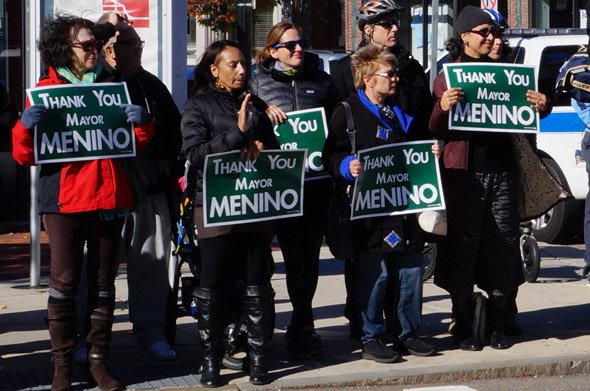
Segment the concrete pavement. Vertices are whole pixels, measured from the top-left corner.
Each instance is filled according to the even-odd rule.
[[[406,361],[395,364],[382,364],[360,359],[360,343],[349,339],[346,319],[342,316],[344,299],[343,262],[332,260],[326,248],[322,249],[321,276],[314,302],[317,332],[321,335],[324,349],[322,354],[303,361],[289,361],[283,348],[284,332],[289,320],[291,308],[286,291],[284,271],[280,251],[273,252],[278,267],[272,281],[276,293],[277,322],[273,341],[271,366],[274,383],[264,387],[251,386],[244,372],[223,370],[222,377],[228,384],[224,389],[282,389],[320,388],[324,386],[356,386],[402,384],[418,384],[459,381],[471,378],[502,377],[590,373],[590,289],[581,275],[583,251],[581,245],[566,246],[541,244],[541,273],[537,283],[523,284],[518,295],[519,321],[524,331],[523,335],[511,338],[512,348],[500,351],[486,347],[482,352],[465,352],[454,349],[452,339],[447,332],[450,307],[449,296],[430,281],[424,283],[424,301],[422,337],[437,347],[439,354],[434,357],[405,357]],[[43,320],[47,296],[46,288],[29,289],[27,279],[0,280],[0,390],[45,390],[50,388],[50,370],[48,333]],[[177,360],[169,363],[158,362],[139,354],[128,317],[126,274],[123,266],[117,279],[117,304],[112,351],[111,367],[120,380],[131,389],[199,389],[196,371],[200,358],[195,322],[191,317],[178,318],[177,335]],[[84,389],[86,376],[83,367],[76,367],[75,389]]]

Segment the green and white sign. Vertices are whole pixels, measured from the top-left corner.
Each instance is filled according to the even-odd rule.
[[[534,66],[515,64],[469,63],[444,64],[444,71],[448,88],[457,87],[463,88],[464,98],[453,107],[449,116],[449,129],[477,131],[491,131],[533,133],[539,131],[539,114],[526,99],[527,90],[537,90],[537,80]]]
[[[287,113],[287,120],[283,123],[274,127],[274,132],[282,150],[307,149],[308,153],[305,168],[305,180],[311,180],[329,177],[329,175],[322,165],[322,151],[327,137],[328,129],[324,108],[314,108],[305,110],[295,111]]]
[[[359,219],[373,217],[416,213],[428,210],[437,210],[445,208],[439,169],[438,161],[431,152],[432,141],[418,141],[380,146],[359,151],[358,157],[363,166],[363,171],[356,181],[352,201],[352,219]]]
[[[209,227],[233,224],[239,224],[301,216],[303,212],[303,194],[304,170],[306,155],[306,150],[285,151],[279,150],[266,150],[261,152],[257,160],[248,160],[238,151],[207,155],[205,162],[203,189],[204,225]]]
[[[48,108],[47,115],[43,122],[37,125],[34,135],[35,155],[36,163],[64,162],[135,156],[135,137],[132,124],[128,123],[126,113],[118,105],[130,103],[126,83],[95,83],[97,84],[58,85],[28,89],[27,93],[31,104],[42,104]]]

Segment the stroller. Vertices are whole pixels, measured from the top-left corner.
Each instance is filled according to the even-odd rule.
[[[174,241],[176,245],[171,262],[173,294],[177,299],[180,289],[181,301],[177,306],[177,317],[190,316],[196,319],[199,310],[193,296],[193,289],[199,286],[201,274],[201,256],[198,246],[198,234],[192,220],[193,212],[193,197],[195,193],[195,183],[189,180],[195,176],[194,170],[190,164],[186,161],[184,175],[180,182],[182,194],[179,205],[179,214]],[[225,323],[225,353],[222,363],[226,368],[234,370],[243,370],[247,354],[246,316],[242,305],[245,288],[245,282],[240,279],[244,274],[237,270],[227,279],[227,284],[224,288],[227,307]],[[181,268],[186,262],[191,273],[190,277],[181,277]]]

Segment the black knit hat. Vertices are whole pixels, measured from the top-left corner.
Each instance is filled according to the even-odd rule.
[[[458,16],[454,27],[457,35],[464,33],[479,25],[483,24],[488,23],[492,24],[493,22],[489,14],[485,12],[480,8],[472,5],[468,5],[462,9]]]

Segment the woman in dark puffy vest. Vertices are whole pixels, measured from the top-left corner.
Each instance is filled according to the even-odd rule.
[[[317,286],[319,253],[322,242],[325,213],[332,188],[332,184],[328,175],[321,179],[310,179],[307,174],[304,190],[304,214],[301,218],[285,220],[277,225],[277,235],[284,258],[288,292],[293,308],[291,322],[286,333],[286,349],[292,358],[303,359],[320,352],[321,342],[319,336],[315,333],[312,309],[312,300]],[[330,118],[334,105],[339,101],[337,90],[331,77],[319,68],[319,59],[316,55],[304,52],[308,43],[302,36],[302,32],[299,26],[286,22],[280,22],[271,28],[267,37],[266,45],[257,57],[258,72],[249,83],[250,90],[268,104],[267,113],[275,125],[287,120],[289,112],[320,107],[325,108],[326,118]],[[318,146],[320,152],[323,146]]]

